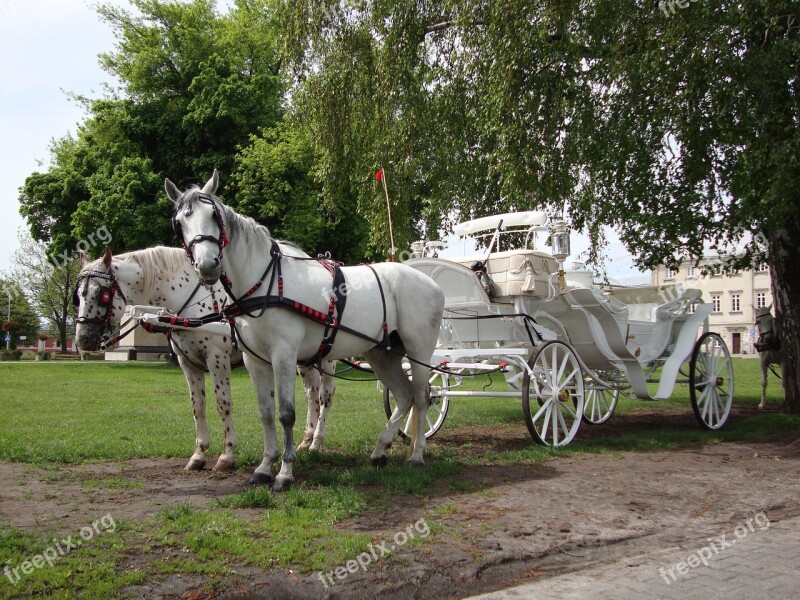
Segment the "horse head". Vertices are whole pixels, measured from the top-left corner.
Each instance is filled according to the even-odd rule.
[[[208,287],[218,282],[222,269],[222,252],[228,243],[225,231],[224,217],[220,202],[214,195],[218,185],[218,175],[215,169],[213,175],[202,188],[194,186],[182,193],[169,179],[165,179],[165,191],[176,207],[172,219],[173,227],[201,282]]]
[[[96,351],[100,346],[102,335],[111,328],[111,323],[114,316],[115,300],[119,297],[124,308],[125,298],[112,270],[112,254],[110,248],[106,247],[103,256],[100,260],[89,263],[85,261],[76,283],[73,296],[73,302],[78,311],[78,316],[76,320],[76,343],[79,350],[84,351]]]
[[[770,333],[773,329],[773,323],[774,319],[771,312],[772,305],[763,307],[755,308],[755,323],[760,335],[764,335],[766,333]]]

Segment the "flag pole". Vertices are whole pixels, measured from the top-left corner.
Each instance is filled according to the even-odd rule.
[[[390,202],[386,180],[385,172],[382,166],[378,172],[378,177],[382,183],[386,199],[389,228],[391,249],[391,262],[396,262],[396,251],[393,236],[393,228]]]

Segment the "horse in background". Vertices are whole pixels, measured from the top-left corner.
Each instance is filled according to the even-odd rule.
[[[755,345],[759,355],[761,374],[762,395],[758,409],[766,409],[766,391],[768,379],[767,371],[774,365],[781,366],[783,358],[780,343],[770,306],[755,309],[755,317],[758,334],[758,339]],[[773,368],[773,374],[777,375]]]
[[[251,477],[250,483],[263,484],[274,481],[273,490],[284,491],[294,482],[293,467],[296,458],[293,435],[295,418],[293,373],[298,362],[314,363],[323,355],[331,360],[364,354],[380,380],[393,392],[397,406],[376,442],[370,459],[377,467],[388,463],[387,451],[407,414],[412,413],[410,464],[423,464],[429,384],[430,361],[436,345],[444,308],[444,294],[437,284],[427,276],[399,262],[328,269],[318,261],[293,257],[286,245],[273,239],[268,229],[223,204],[215,195],[218,184],[217,171],[202,188],[192,187],[182,193],[168,178],[165,182],[166,193],[175,205],[173,227],[189,253],[197,276],[206,285],[214,285],[222,279],[232,301],[227,313],[235,317],[237,335],[245,352],[245,361],[258,397],[264,436],[264,458]],[[284,449],[280,471],[273,481],[272,466],[279,456],[275,416],[275,396],[278,401],[278,416],[284,432]],[[410,380],[403,367],[404,354],[412,359]]]
[[[103,257],[91,262],[85,260],[75,288],[74,303],[79,312],[76,328],[76,344],[80,351],[96,351],[105,332],[110,330],[115,315],[122,315],[126,305],[159,306],[174,314],[194,318],[209,314],[228,297],[220,286],[205,289],[198,283],[191,264],[182,249],[159,246],[115,256],[106,248]],[[223,424],[223,449],[214,466],[213,471],[228,471],[234,469],[237,441],[232,416],[232,401],[230,387],[231,365],[242,365],[242,353],[234,348],[230,336],[211,335],[200,330],[186,330],[174,329],[169,336],[170,346],[176,355],[187,382],[195,425],[195,451],[185,466],[185,470],[202,470],[206,465],[205,455],[210,445],[206,414],[206,396],[205,373],[209,374],[215,393],[217,409]],[[305,367],[302,372],[308,403],[308,412],[302,448],[321,449],[324,439],[327,416],[335,389],[332,376],[321,377],[315,369]],[[335,363],[325,363],[326,371],[332,372]]]

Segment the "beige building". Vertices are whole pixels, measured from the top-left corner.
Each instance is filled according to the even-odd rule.
[[[771,284],[770,274],[766,263],[760,264],[753,270],[728,273],[721,273],[719,267],[720,258],[712,256],[700,260],[699,264],[695,266],[695,262],[684,261],[677,270],[671,270],[661,266],[651,274],[652,285],[680,283],[686,288],[701,289],[703,302],[712,304],[713,310],[709,318],[709,328],[722,336],[729,348],[732,354],[756,354],[754,344],[756,337],[754,308],[772,305]]]

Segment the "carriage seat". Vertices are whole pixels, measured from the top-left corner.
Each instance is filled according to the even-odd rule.
[[[487,264],[487,272],[494,284],[496,292],[495,299],[501,302],[508,301],[515,296],[535,296],[546,297],[548,293],[548,281],[550,274],[558,272],[558,264],[553,256],[545,253],[529,250],[509,250],[491,254]],[[474,255],[476,256],[452,258],[448,259],[470,269],[474,263],[485,259],[485,255]]]
[[[690,305],[696,303],[701,297],[701,291],[693,288],[684,289],[680,282],[676,284],[627,288],[613,288],[606,293],[610,296],[628,305],[629,320],[633,321],[656,322],[673,319],[677,315],[684,314]]]

